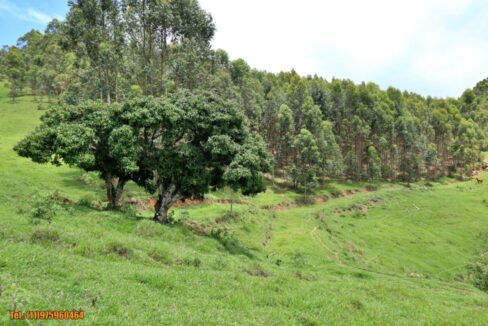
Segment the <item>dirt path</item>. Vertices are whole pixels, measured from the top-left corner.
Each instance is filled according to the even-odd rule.
[[[332,200],[347,197],[351,197],[360,193],[366,193],[376,191],[382,188],[375,187],[369,186],[364,188],[352,189],[346,190],[336,195],[327,195],[315,196],[313,200],[313,205],[321,204]],[[295,202],[296,203],[292,203],[282,204],[284,203],[269,205],[265,205],[258,207],[265,210],[275,211],[276,212],[280,212],[287,209],[299,207],[304,205],[299,204]]]
[[[329,247],[326,245],[324,241],[317,236],[317,231],[318,227],[316,227],[310,232],[310,237],[311,235],[312,239],[319,243],[319,245],[325,249],[334,256],[334,257],[336,261],[339,265],[343,266],[343,264],[338,253],[334,251]]]
[[[373,186],[367,186],[369,187],[354,189],[349,189],[335,195],[327,195],[315,196],[313,199],[313,205],[320,204],[336,199],[353,196],[360,193],[365,193],[375,191],[381,189]],[[304,205],[295,202],[289,203],[283,203],[258,206],[250,202],[242,201],[234,201],[234,205],[245,205],[254,206],[269,211],[280,212],[287,209],[299,207]],[[231,199],[194,199],[196,200],[177,201],[173,207],[177,208],[207,204],[212,204],[214,203],[231,205]],[[129,203],[137,206],[142,209],[154,209],[156,205],[156,198],[150,198],[147,203],[141,200],[133,199],[129,199]]]

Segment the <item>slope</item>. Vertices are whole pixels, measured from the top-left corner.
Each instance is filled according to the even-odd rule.
[[[277,186],[254,198],[238,198],[230,215],[227,201],[212,201],[175,209],[174,218],[180,222],[171,226],[156,225],[148,220],[150,212],[127,208],[122,212],[108,212],[99,208],[104,192],[98,179],[75,169],[34,164],[15,155],[11,148],[24,135],[35,127],[41,114],[32,98],[23,96],[16,105],[8,102],[6,88],[0,88],[0,279],[0,324],[10,324],[8,310],[85,310],[84,321],[65,324],[138,325],[232,325],[317,325],[328,324],[385,325],[450,324],[483,325],[488,322],[488,295],[474,288],[465,278],[465,266],[481,252],[488,250],[485,240],[488,229],[487,185],[478,186],[471,181],[457,182],[447,179],[433,185],[420,183],[408,188],[401,185],[331,183],[321,190],[314,205],[299,206],[300,195]],[[59,213],[51,224],[31,224],[28,217],[34,197],[39,193],[54,194],[61,199]],[[130,185],[126,198],[148,198],[137,187]],[[209,198],[229,198],[231,194],[224,192],[209,194]],[[44,325],[58,324],[47,320]]]

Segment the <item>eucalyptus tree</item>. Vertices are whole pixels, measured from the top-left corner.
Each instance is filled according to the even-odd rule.
[[[278,117],[278,132],[279,146],[277,158],[277,167],[282,169],[287,167],[292,157],[293,151],[293,145],[294,129],[295,125],[292,111],[286,104],[280,106]]]
[[[377,151],[375,147],[371,145],[371,146],[368,147],[367,152],[367,171],[366,178],[373,181],[380,180],[382,176],[381,175],[381,161]]]
[[[402,180],[410,183],[420,178],[424,168],[424,151],[425,140],[419,129],[419,120],[410,113],[408,113],[399,117],[396,123],[396,133],[397,131],[396,143],[398,146],[399,154],[401,158],[399,168],[399,173]]]
[[[17,46],[21,49],[22,53],[22,57],[25,68],[25,84],[29,87],[31,92],[34,96],[39,95],[37,91],[41,89],[40,84],[40,68],[42,65],[43,58],[42,47],[41,48],[43,36],[39,31],[33,29],[19,38],[17,42]]]
[[[455,133],[456,135],[455,140],[451,149],[455,166],[460,172],[461,179],[462,177],[463,179],[466,173],[475,169],[477,164],[481,162],[480,148],[481,146],[482,140],[481,132],[478,126],[472,121],[462,118],[456,128]]]
[[[320,152],[312,133],[306,129],[302,129],[299,134],[295,137],[293,145],[296,155],[294,164],[291,172],[291,176],[295,187],[302,187],[308,192],[317,185],[317,173],[320,162]]]
[[[320,176],[324,177],[333,178],[341,178],[344,173],[344,160],[339,146],[337,143],[336,138],[333,132],[332,122],[327,121],[323,121],[321,127],[320,133],[317,139],[317,145],[319,150],[321,162],[319,168],[319,172]]]
[[[2,46],[0,49],[0,79],[4,78],[5,76],[7,66],[6,65],[5,60],[8,50],[8,46]]]
[[[121,93],[119,89],[120,80],[125,65],[124,54],[126,36],[121,11],[120,1],[116,0],[70,0],[68,3],[70,7],[63,30],[64,36],[63,43],[66,48],[76,53],[78,60],[77,64],[89,98],[103,100],[110,104],[113,100],[117,101]],[[89,64],[83,64],[87,58]]]
[[[10,89],[9,96],[14,104],[17,97],[21,95],[22,89],[24,88],[25,84],[26,68],[24,63],[23,54],[21,50],[15,46],[11,46],[5,56],[4,62],[6,66],[5,73],[9,82]]]
[[[199,66],[199,62],[207,59],[209,43],[215,33],[215,27],[211,15],[204,11],[196,0],[171,0],[167,1],[151,0],[120,0],[129,48],[129,55],[131,62],[136,81],[146,95],[157,95],[165,93],[167,84],[171,77],[171,73],[176,73],[179,78],[191,76],[191,69]],[[189,83],[193,85],[194,80],[186,79],[183,84]],[[175,64],[180,72],[171,72]],[[186,56],[186,60],[182,61],[181,53]],[[185,74],[180,73],[185,67]],[[176,59],[177,63],[172,64]]]
[[[477,83],[478,84],[473,89],[469,89],[465,91],[460,99],[460,108],[461,112],[466,119],[474,121],[479,125],[481,133],[483,134],[483,139],[482,148],[484,151],[488,150],[488,79],[485,79]]]

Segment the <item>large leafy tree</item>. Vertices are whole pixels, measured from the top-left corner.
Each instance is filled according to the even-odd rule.
[[[234,190],[241,189],[246,194],[255,194],[265,189],[263,173],[269,171],[269,161],[264,145],[259,137],[250,136],[244,115],[232,102],[224,101],[213,93],[201,93],[193,94],[187,91],[179,91],[168,97],[159,98],[147,97],[138,98],[125,102],[117,119],[123,127],[124,133],[130,135],[130,144],[125,144],[129,148],[135,148],[140,158],[138,165],[142,176],[144,171],[153,171],[154,178],[147,172],[142,179],[134,180],[151,192],[157,190],[158,198],[156,206],[155,220],[161,223],[168,223],[168,211],[176,201],[191,198],[200,198],[212,188],[230,185]]]
[[[119,206],[124,187],[129,180],[140,180],[139,172],[138,159],[138,155],[133,144],[133,136],[127,128],[117,125],[118,121],[115,117],[120,113],[120,107],[116,105],[110,105],[99,102],[85,102],[79,105],[62,105],[54,106],[42,116],[40,126],[33,132],[17,144],[14,149],[19,155],[30,158],[36,163],[51,163],[57,165],[66,164],[80,168],[86,171],[97,171],[105,183],[109,208],[115,208]]]
[[[240,148],[233,160],[224,173],[224,178],[226,185],[230,186],[235,191],[241,190],[244,195],[252,195],[266,190],[266,184],[263,172],[267,172],[271,169],[271,164],[269,156],[266,150],[264,142],[259,135],[253,135],[248,138]]]

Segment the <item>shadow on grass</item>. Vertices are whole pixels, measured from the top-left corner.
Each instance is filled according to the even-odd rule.
[[[197,235],[205,237],[211,238],[219,242],[223,248],[229,253],[233,255],[242,255],[252,259],[255,258],[250,249],[245,247],[234,234],[231,233],[227,228],[223,227],[217,227],[214,225],[208,225],[202,224],[192,221],[186,220],[182,220],[177,222],[173,224],[169,224],[170,227],[177,228],[181,230],[184,234],[190,232]]]

